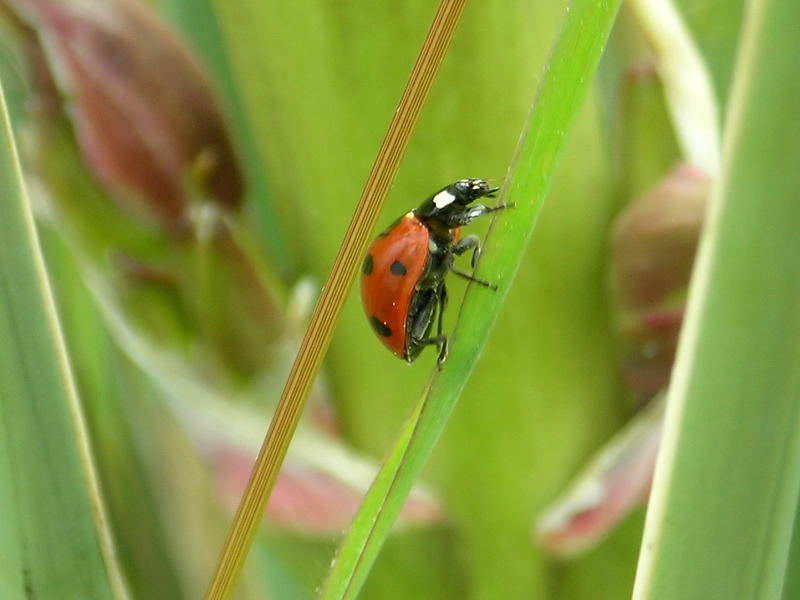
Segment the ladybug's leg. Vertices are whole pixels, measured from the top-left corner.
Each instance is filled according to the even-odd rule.
[[[489,207],[482,204],[477,204],[464,211],[448,216],[446,222],[447,226],[451,229],[468,225],[481,216],[509,208],[513,207],[513,204],[505,204]]]
[[[437,362],[440,366],[444,361],[448,352],[448,338],[443,335],[438,335],[436,336],[427,337],[417,340],[417,343],[422,346],[434,345],[439,346],[440,350],[439,356]]]
[[[469,281],[473,282],[477,284],[495,291],[497,290],[497,286],[485,280],[475,277],[472,275],[451,267],[451,272],[460,277]]]
[[[470,266],[474,269],[481,254],[481,248],[480,239],[475,235],[468,235],[452,246],[451,250],[453,254],[460,255],[471,249],[473,253]],[[461,271],[455,268],[451,264],[450,271],[463,278],[488,288],[496,290],[496,286],[484,280],[475,277],[467,273]]]
[[[440,352],[437,362],[440,368],[447,356],[449,348],[448,338],[443,335],[443,317],[447,302],[447,293],[446,286],[442,284],[438,295],[439,297],[439,304],[437,322],[437,337],[441,339]]]
[[[439,356],[437,361],[440,366],[444,361],[448,352],[448,339],[443,333],[443,315],[447,300],[447,293],[445,285],[441,285],[436,292],[429,297],[425,305],[421,308],[415,321],[410,324],[410,334],[414,344],[421,346],[435,345],[439,347]],[[437,328],[437,335],[433,336],[426,335],[430,332],[433,311],[437,309],[438,303]]]
[[[474,269],[481,254],[482,250],[480,240],[477,235],[468,235],[452,246],[452,252],[459,256],[471,249],[473,252],[471,259],[471,267]]]
[[[423,290],[418,292],[410,310],[408,318],[408,336],[409,356],[416,357],[424,346],[435,345],[439,347],[441,356],[443,346],[447,343],[445,336],[441,335],[441,309],[443,305],[442,288]],[[440,310],[437,336],[429,336],[437,304]]]

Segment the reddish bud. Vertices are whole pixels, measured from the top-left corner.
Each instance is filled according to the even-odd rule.
[[[567,556],[579,553],[599,542],[636,505],[648,496],[661,438],[665,390],[669,382],[683,316],[685,299],[704,216],[709,181],[702,173],[687,165],[679,165],[652,190],[626,208],[615,222],[612,238],[610,283],[618,311],[625,343],[622,371],[627,383],[642,401],[651,400],[591,461],[553,504],[539,517],[534,531],[539,544],[550,553]]]
[[[533,533],[539,544],[551,554],[567,557],[579,554],[597,544],[637,505],[648,496],[662,433],[664,400],[663,395],[653,401],[646,409],[639,413],[603,447],[594,456],[586,467],[566,488],[555,501],[540,514],[534,527]]]
[[[189,51],[145,6],[132,0],[105,0],[101,2],[50,0],[9,0],[21,17],[33,27],[46,50],[49,63],[59,85],[70,100],[70,115],[73,120],[79,144],[93,172],[121,204],[127,207],[136,206],[169,227],[178,226],[185,222],[191,200],[201,198],[229,207],[237,207],[241,202],[243,182],[221,114],[206,77]]]
[[[352,471],[345,470],[350,465],[343,463],[337,464],[336,451],[326,458],[320,458],[315,465],[296,450],[290,454],[278,476],[266,510],[266,515],[271,521],[288,529],[310,535],[329,535],[340,532],[352,521],[368,488],[369,480],[357,483]],[[212,449],[213,473],[221,495],[233,510],[240,499],[251,473],[253,454],[230,446],[220,446]],[[442,509],[438,499],[429,492],[418,485],[410,491],[399,516],[398,525],[430,525],[442,521]],[[361,461],[356,467],[366,467],[370,477],[374,477],[374,468]],[[342,448],[330,438],[325,444],[330,448]],[[346,454],[339,449],[339,459]]]
[[[622,309],[639,311],[656,307],[675,294],[683,294],[687,288],[705,210],[709,181],[703,173],[688,165],[683,164],[676,167],[655,187],[625,209],[616,220],[612,237],[611,275],[612,289]]]
[[[610,281],[613,296],[620,314],[621,327],[625,342],[622,370],[627,383],[644,400],[668,384],[682,320],[684,304],[704,215],[709,182],[703,173],[688,165],[678,165],[654,188],[624,210],[616,221],[612,237]]]

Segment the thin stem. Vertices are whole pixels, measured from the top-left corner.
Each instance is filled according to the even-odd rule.
[[[701,169],[712,179],[716,179],[720,169],[720,141],[718,109],[709,73],[701,56],[671,0],[631,0],[630,4],[657,58],[657,67],[664,85],[665,93],[674,128],[685,159],[690,163]]]
[[[209,600],[229,598],[239,576],[279,470],[300,417],[309,391],[329,344],[333,329],[360,261],[365,252],[382,204],[399,165],[433,80],[441,63],[465,4],[465,0],[442,0],[364,187],[353,217],[311,319],[288,379],[222,551],[217,568],[206,595]]]

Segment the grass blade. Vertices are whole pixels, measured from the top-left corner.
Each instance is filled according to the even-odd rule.
[[[793,538],[783,590],[782,600],[790,600],[800,597],[800,501],[797,507],[797,511],[795,516]]]
[[[590,83],[619,5],[617,1],[577,0],[571,3],[561,33],[542,82],[534,109],[521,142],[504,191],[504,200],[516,203],[516,208],[499,217],[492,237],[487,240],[485,259],[481,262],[480,276],[498,283],[500,288],[496,294],[469,293],[460,313],[457,328],[451,337],[452,347],[445,369],[433,375],[430,385],[408,420],[366,498],[349,533],[342,544],[321,594],[326,599],[353,598],[358,594],[408,492],[433,449],[478,357],[506,295],[508,284],[517,269],[544,201],[545,194],[566,138]]]
[[[3,202],[0,226],[0,341],[0,472],[0,529],[4,547],[3,578],[2,598],[95,598],[126,597],[125,589],[114,554],[95,477],[84,426],[30,210],[22,181],[4,100],[0,99],[2,126],[0,134],[0,180]]]
[[[358,265],[362,259],[381,207],[396,172],[433,81],[448,47],[464,6],[464,0],[442,0],[436,13],[363,189],[352,219],[312,315],[242,498],[221,553],[218,566],[208,588],[207,599],[229,598],[237,581],[304,406],[315,376],[320,366]]]
[[[708,71],[694,43],[671,0],[634,0],[631,5],[646,36],[656,55],[660,77],[664,83],[664,91],[675,131],[685,160],[701,169],[710,177],[715,178],[719,171],[719,137],[718,112]]]
[[[799,241],[800,215],[796,198],[800,177],[800,126],[796,119],[786,119],[781,108],[800,103],[800,84],[793,65],[784,58],[797,50],[795,33],[800,23],[800,5],[790,0],[763,0],[750,3],[735,76],[723,152],[722,180],[715,193],[694,276],[686,322],[673,377],[663,444],[648,514],[634,597],[651,599],[694,598],[776,598],[783,586],[800,486],[800,297]]]

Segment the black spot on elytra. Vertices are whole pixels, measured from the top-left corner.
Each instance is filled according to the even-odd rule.
[[[363,262],[362,269],[362,273],[365,275],[371,275],[373,268],[373,259],[371,254],[367,254]]]
[[[391,273],[398,276],[402,276],[406,274],[407,270],[405,266],[401,261],[395,261],[391,264],[390,269]]]
[[[370,323],[373,328],[378,335],[384,337],[392,337],[392,330],[384,323],[374,316],[370,316]]]

